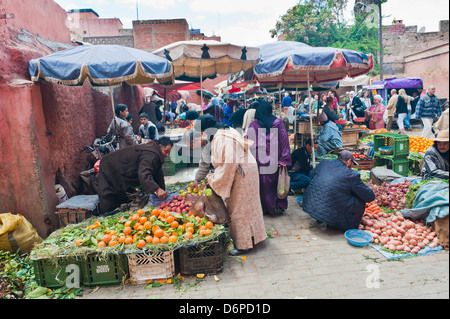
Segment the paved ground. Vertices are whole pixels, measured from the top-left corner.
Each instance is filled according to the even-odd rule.
[[[128,284],[123,286],[103,287],[91,293],[91,289],[86,289],[82,299],[148,298],[169,299],[283,299],[304,298],[319,299],[346,298],[381,299],[404,298],[449,298],[449,255],[446,251],[395,261],[388,261],[378,252],[370,247],[357,248],[348,244],[342,232],[331,230],[320,226],[308,215],[301,210],[293,197],[289,197],[289,208],[285,216],[265,218],[266,228],[269,232],[275,230],[279,233],[260,244],[246,255],[245,261],[240,257],[224,257],[224,271],[216,277],[220,279],[217,283],[213,276],[207,276],[203,279],[185,278],[180,287],[172,284],[165,284],[158,288],[144,289],[146,284],[138,285]]]
[[[372,247],[357,248],[348,244],[342,232],[331,230],[321,226],[301,209],[294,197],[289,197],[289,208],[284,216],[274,217],[265,217],[265,225],[268,232],[277,231],[278,234],[258,245],[246,255],[246,261],[241,257],[224,257],[224,271],[218,275],[218,282],[210,275],[202,279],[192,278],[185,278],[181,285],[165,284],[157,288],[145,289],[145,284],[138,285],[128,284],[123,286],[107,287],[92,290],[87,288],[82,299],[123,299],[146,298],[171,299],[289,299],[300,298],[321,299],[352,298],[373,299],[449,299],[449,255],[447,251],[393,261],[389,261]],[[193,169],[185,169],[174,176],[166,177],[167,184],[177,181],[193,180]],[[421,134],[416,130],[409,135]]]

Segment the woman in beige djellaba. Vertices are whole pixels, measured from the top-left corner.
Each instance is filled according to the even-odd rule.
[[[220,196],[224,199],[231,220],[230,225],[230,234],[235,247],[229,254],[235,256],[240,255],[251,249],[257,244],[265,240],[267,236],[264,223],[259,191],[259,175],[257,163],[249,148],[254,142],[243,137],[237,130],[216,122],[212,115],[199,116],[195,123],[194,129],[207,134],[211,144],[211,163],[214,168],[214,172],[207,175],[207,181],[210,187]]]

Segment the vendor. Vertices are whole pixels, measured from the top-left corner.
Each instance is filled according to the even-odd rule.
[[[333,150],[344,147],[343,146],[342,133],[334,122],[330,121],[325,113],[322,112],[318,118],[320,124],[322,128],[317,137],[318,144],[317,151],[317,157],[322,156],[328,153]]]
[[[358,165],[350,151],[345,150],[340,152],[337,160],[324,160],[314,169],[310,172],[311,182],[304,194],[303,210],[319,222],[325,223],[329,226],[344,231],[351,229],[357,229],[361,222],[365,209],[365,204],[375,200],[375,192],[361,180],[359,173],[352,170],[353,165]]]
[[[422,180],[435,179],[449,179],[449,130],[439,132],[436,138],[432,138],[436,143],[428,149],[425,154],[423,162],[422,175]]]
[[[317,142],[310,138],[305,141],[304,146],[292,152],[292,166],[289,167],[290,185],[290,189],[289,195],[294,195],[293,191],[298,190],[304,189],[308,187],[311,181],[310,176],[310,172],[312,168],[310,158],[313,148],[316,150],[318,145]]]
[[[163,137],[156,141],[152,141],[148,143],[125,148],[108,154],[103,157],[100,163],[99,174],[99,214],[105,214],[114,210],[124,203],[128,202],[127,191],[130,187],[136,187],[142,185],[144,193],[149,194],[155,193],[161,199],[165,200],[167,196],[165,189],[164,175],[162,166],[166,157],[169,156],[172,149],[173,143],[168,137]]]

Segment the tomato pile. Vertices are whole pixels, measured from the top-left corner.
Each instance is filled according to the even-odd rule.
[[[369,158],[365,155],[354,152],[352,152],[353,156],[354,156],[355,160],[360,159],[365,159]]]

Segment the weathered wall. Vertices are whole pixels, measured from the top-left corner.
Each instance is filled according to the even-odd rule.
[[[37,58],[74,45],[70,41],[69,30],[65,24],[66,12],[51,0],[1,0],[0,5],[7,9],[6,13],[15,13],[17,19],[0,20],[0,197],[0,213],[20,213],[30,221],[42,237],[46,237],[58,226],[55,213],[57,202],[55,190],[55,182],[56,172],[60,169],[76,191],[80,182],[79,173],[86,168],[87,160],[85,153],[80,153],[86,145],[92,144],[95,138],[104,135],[113,115],[109,90],[92,88],[88,82],[79,87],[67,87],[60,85],[40,82],[32,84],[28,70],[29,59]],[[124,86],[114,89],[115,103],[124,103],[130,106],[130,111],[137,115],[143,100],[143,90],[138,87]],[[39,24],[35,24],[35,17],[39,17]],[[20,12],[29,12],[27,17]],[[52,26],[48,30],[44,25]]]
[[[422,78],[424,83],[424,88],[426,88],[430,85],[435,85],[437,90],[436,94],[440,98],[444,98],[449,99],[449,43],[430,49],[406,56],[405,59],[404,70],[405,76],[418,76]]]
[[[39,107],[41,103],[41,96],[39,87],[25,80],[23,84],[10,85],[0,84],[0,135],[0,213],[19,213],[29,220],[42,237],[46,237],[58,225],[54,212],[57,201],[54,189],[54,176],[51,172],[51,148],[45,130],[45,122],[43,110]]]
[[[430,32],[418,33],[416,28],[406,27],[402,24],[395,24],[383,32],[383,39],[384,57],[383,70],[384,74],[400,74],[404,72],[404,57],[413,53],[429,49],[449,42],[448,20],[447,23],[447,28],[445,28],[445,21],[441,21],[440,26],[440,31],[436,32]]]

